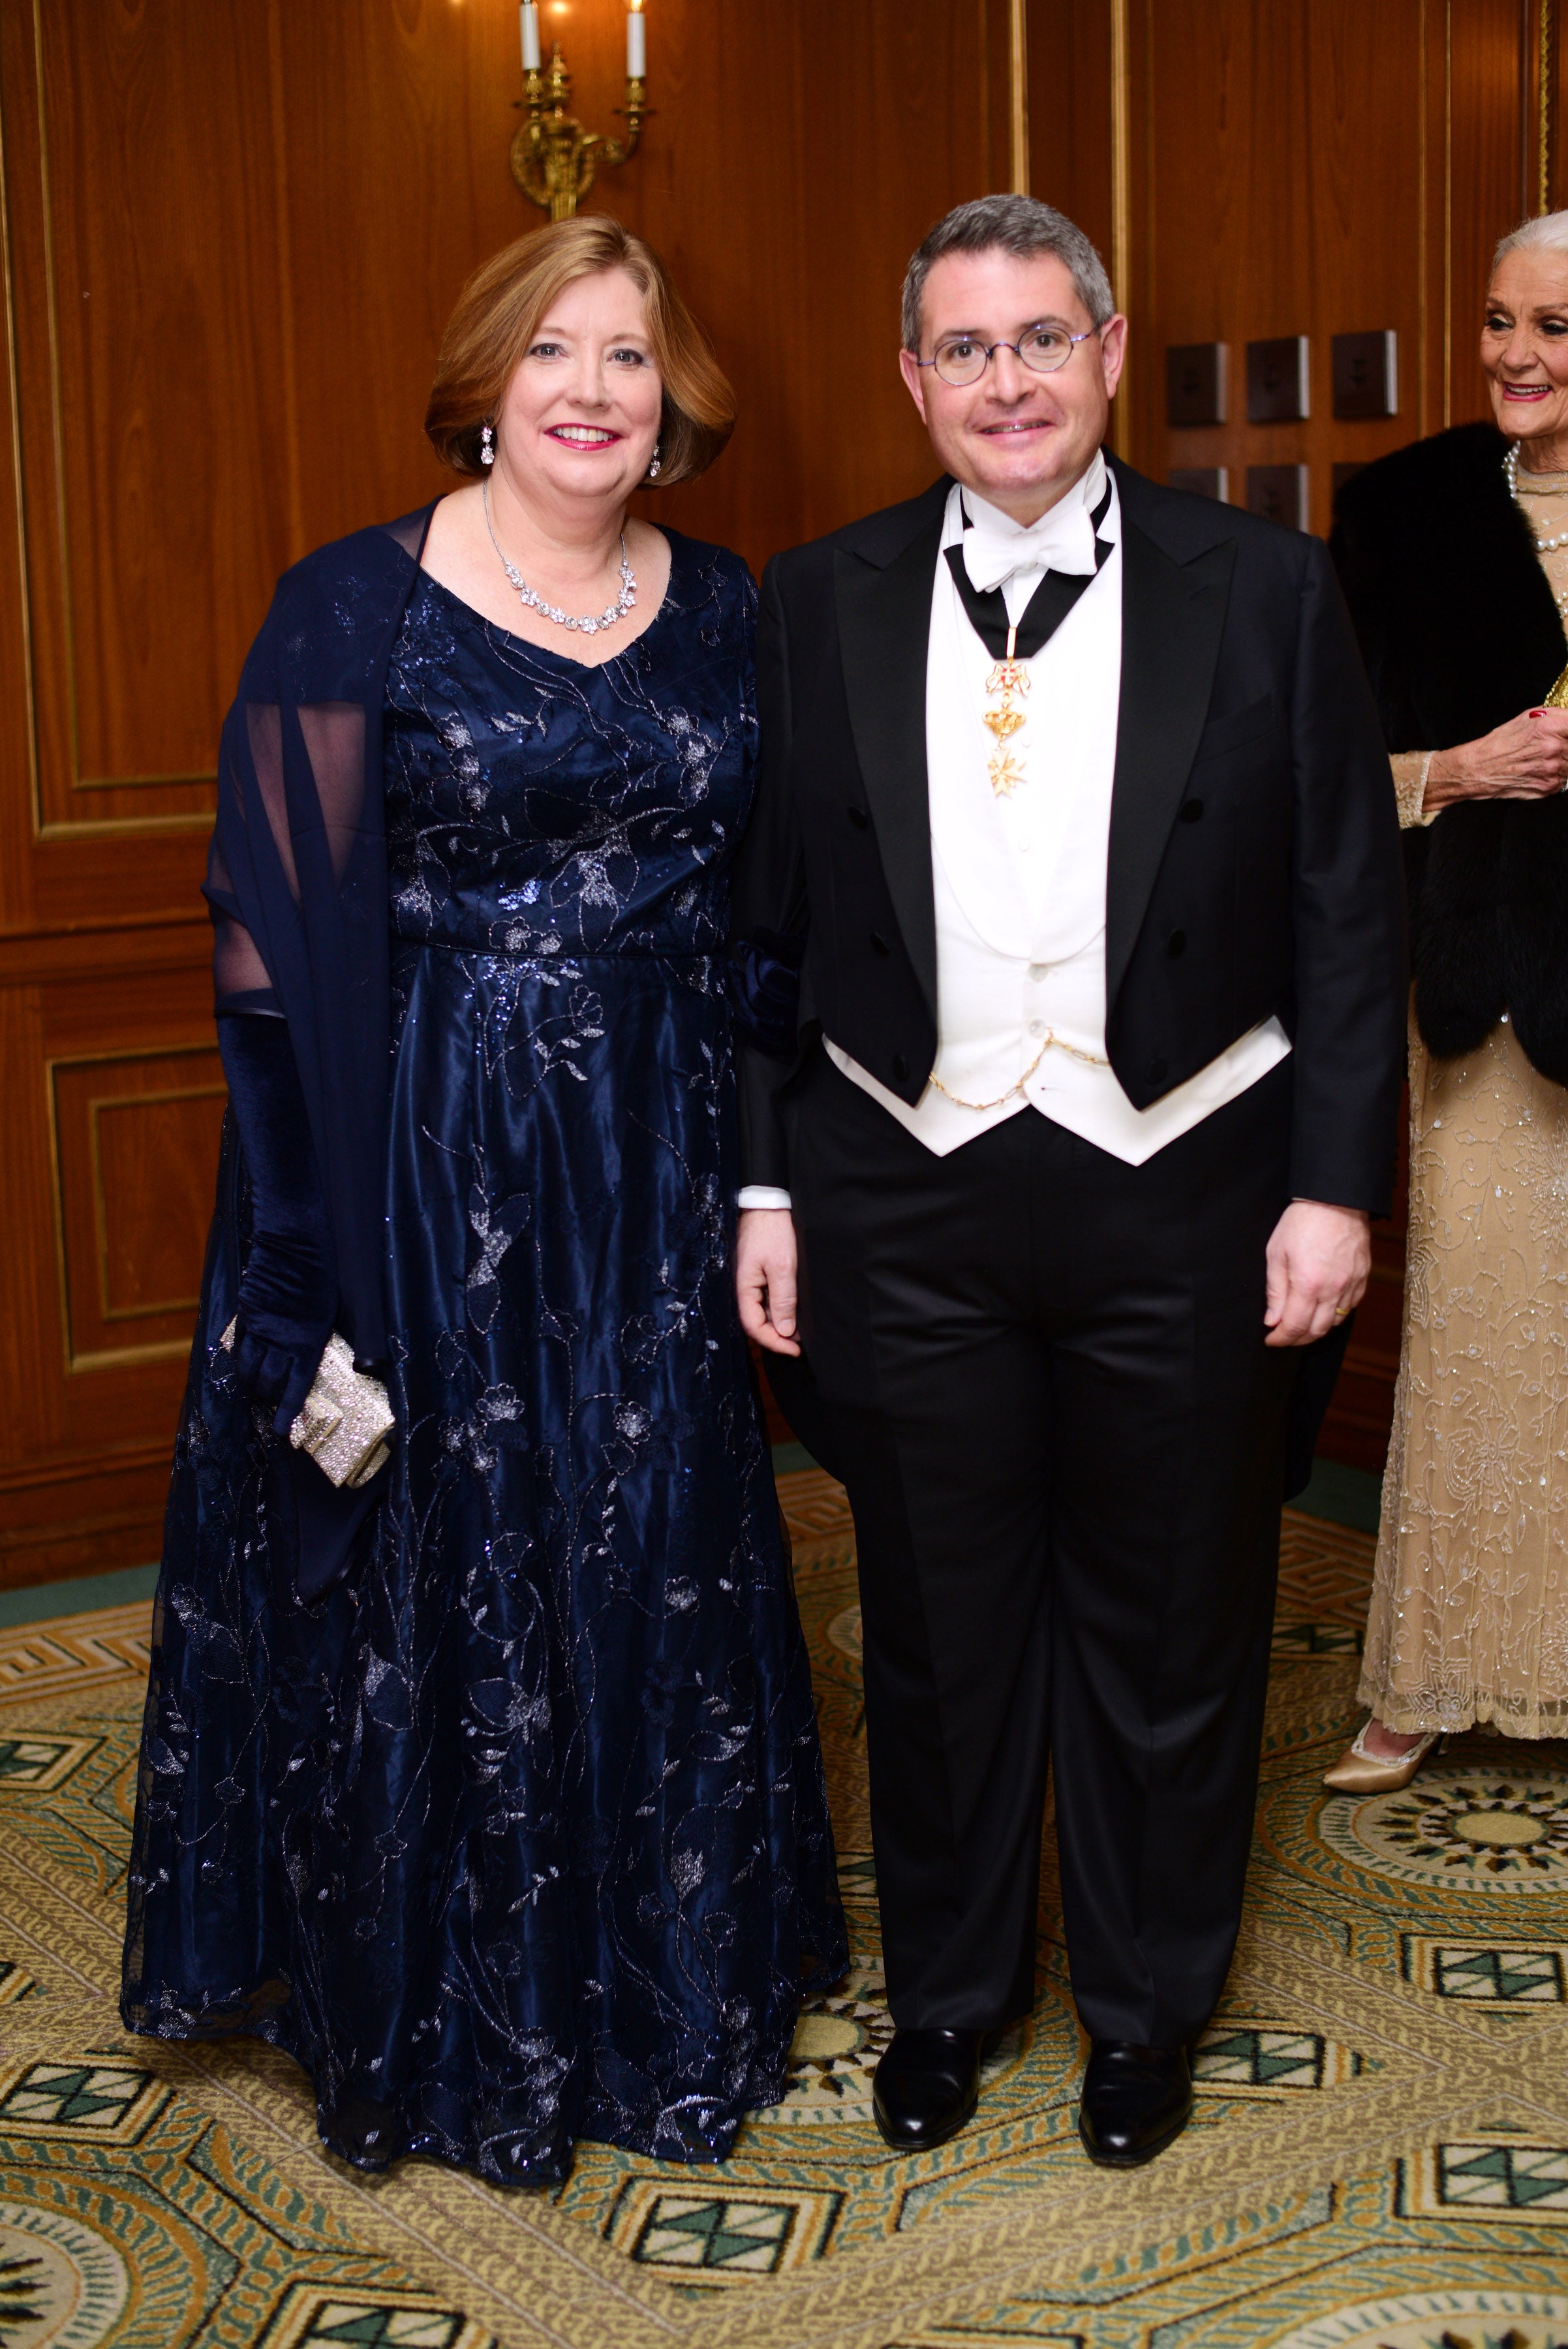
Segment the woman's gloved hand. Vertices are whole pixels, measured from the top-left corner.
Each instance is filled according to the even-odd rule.
[[[250,1184],[253,1230],[239,1287],[232,1362],[241,1386],[259,1402],[275,1406],[275,1428],[286,1434],[309,1392],[337,1314],[338,1290],[329,1226],[287,1025],[282,1018],[221,1012],[217,1022],[220,1048]]]

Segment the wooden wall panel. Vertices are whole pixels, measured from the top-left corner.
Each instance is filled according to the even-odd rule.
[[[5,1309],[0,1330],[0,1587],[155,1556],[173,1427],[193,1316],[185,1309],[143,1315],[142,1306],[174,1306],[193,1292],[213,1186],[218,1074],[213,1043],[205,926],[0,939],[0,1079],[9,1112],[0,1180]],[[172,1142],[178,1154],[154,1157],[159,1144]],[[135,1098],[187,1094],[182,1102]]]
[[[1519,0],[1389,0],[1374,11],[1344,0],[1282,9],[1268,0],[1158,0],[1133,20],[1128,46],[1131,344],[1128,440],[1135,459],[1160,477],[1173,467],[1228,467],[1231,499],[1244,502],[1249,465],[1306,463],[1313,529],[1328,529],[1334,465],[1366,461],[1446,424],[1487,411],[1474,347],[1491,245],[1521,215],[1532,148],[1524,84],[1529,27]],[[1386,420],[1335,421],[1331,409],[1331,338],[1337,333],[1393,327],[1399,336],[1400,412]],[[1311,337],[1311,415],[1303,423],[1248,423],[1244,351],[1248,340],[1299,334]],[[1164,353],[1168,345],[1223,340],[1230,349],[1229,421],[1215,428],[1168,428],[1165,419]]]
[[[1445,425],[1490,412],[1475,353],[1490,250],[1534,203],[1539,175],[1539,7],[1552,0],[1106,0],[1099,12],[1074,1],[1042,12],[1084,48],[1099,16],[1115,28],[1110,150],[1081,138],[1068,149],[1085,220],[1110,217],[1119,295],[1132,319],[1118,445],[1157,479],[1178,468],[1226,468],[1231,502],[1245,503],[1250,466],[1306,465],[1312,529],[1327,532],[1335,466],[1363,463]],[[1331,1454],[1373,1471],[1383,1466],[1398,1355],[1404,1236],[1403,1204],[1375,1237],[1375,1280],[1360,1314],[1324,1442]],[[1331,337],[1339,333],[1391,328],[1398,334],[1399,413],[1385,420],[1335,420],[1331,411]],[[1247,421],[1245,347],[1252,339],[1305,334],[1311,339],[1310,416],[1299,423]],[[1229,420],[1206,428],[1171,428],[1166,420],[1166,347],[1211,340],[1229,347]]]
[[[1568,6],[1563,0],[1530,0],[1534,67],[1530,78],[1529,109],[1534,121],[1534,187],[1527,192],[1524,209],[1529,212],[1563,208],[1568,200],[1568,139],[1564,138],[1565,108],[1568,104],[1568,47],[1564,37],[1568,24]]]
[[[918,490],[933,476],[929,448],[898,375],[898,299],[906,261],[929,227],[953,203],[1008,179],[991,95],[997,62],[984,35],[985,11],[973,5],[909,12],[807,0],[793,11],[762,10],[748,23],[730,12],[701,91],[694,86],[701,43],[687,40],[690,118],[745,124],[742,148],[681,137],[624,197],[611,185],[604,198],[665,252],[710,327],[741,398],[741,420],[729,455],[706,481],[646,503],[649,515],[737,546],[757,565],[777,549]],[[836,85],[855,94],[853,131],[822,99],[816,66],[830,58]],[[659,0],[670,21],[695,28],[706,12],[693,0]],[[714,237],[711,223],[727,215],[727,233]]]
[[[213,1197],[213,1179],[226,1090],[217,1050],[209,1044],[161,1052],[137,1048],[106,1056],[59,1058],[48,1064],[67,1361],[71,1372],[187,1355]]]
[[[0,180],[7,366],[1,376],[0,701],[0,1080],[12,1125],[1,1166],[0,1585],[154,1556],[209,1200],[222,1092],[213,1049],[201,876],[218,721],[278,569],[328,538],[419,504],[446,486],[421,430],[438,336],[467,272],[543,217],[513,186],[506,160],[521,95],[516,11],[508,0],[343,0],[328,10],[257,0],[16,0],[0,10]],[[733,446],[708,481],[646,502],[649,512],[763,560],[777,547],[920,488],[932,465],[897,370],[897,295],[909,252],[942,210],[1008,175],[1010,0],[802,1],[790,10],[651,0],[649,38],[653,113],[639,156],[592,192],[663,249],[736,381],[743,416]],[[606,131],[624,94],[620,0],[552,0],[545,28],[565,41],[583,118]]]
[[[249,614],[285,552],[266,489],[286,454],[258,331],[281,295],[275,252],[250,199],[269,143],[251,93],[265,82],[265,24],[253,11],[236,10],[234,42],[215,45],[203,11],[42,6],[9,10],[5,118],[14,314],[41,822],[51,824],[206,812],[213,758],[212,714],[229,690]]]
[[[0,1584],[153,1555],[218,1116],[200,879],[217,720],[277,569],[327,538],[424,502],[443,485],[420,429],[438,335],[467,271],[539,218],[507,174],[521,84],[511,0],[342,0],[327,10],[259,0],[16,0],[0,10],[0,197],[6,362],[0,383],[0,1078],[11,1121],[0,1168]],[[790,8],[649,0],[650,119],[640,154],[592,192],[663,249],[736,383],[742,416],[732,450],[705,481],[645,501],[650,515],[735,545],[751,560],[921,487],[931,459],[896,372],[898,285],[913,244],[950,203],[1010,183],[1022,101],[1032,185],[1079,218],[1111,258],[1134,334],[1118,442],[1145,468],[1225,461],[1306,460],[1323,527],[1330,463],[1363,458],[1479,406],[1469,342],[1486,253],[1539,177],[1540,9],[1552,0],[1025,0],[1026,82],[1011,79],[1020,28],[1014,0],[801,0]],[[1160,409],[1165,342],[1302,331],[1314,336],[1314,412],[1308,425],[1173,437]],[[1377,325],[1400,330],[1407,399],[1388,425],[1332,428],[1325,412],[1327,336]],[[551,0],[545,30],[565,39],[584,119],[607,130],[622,93],[620,0]],[[1389,1339],[1369,1311],[1345,1441],[1375,1451]],[[1398,1251],[1386,1247],[1381,1314],[1397,1323]]]
[[[1033,0],[1028,12],[1027,73],[1031,191],[1067,213],[1091,237],[1115,276],[1117,261],[1114,170],[1116,42],[1115,33],[1117,10],[1112,0]],[[1124,288],[1113,285],[1118,302],[1124,301]]]

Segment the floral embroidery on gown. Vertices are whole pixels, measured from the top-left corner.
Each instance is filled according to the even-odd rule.
[[[748,810],[755,747],[750,652],[755,591],[738,559],[673,534],[670,589],[655,623],[620,657],[592,669],[500,630],[421,574],[394,647],[385,713],[394,1030],[387,1207],[392,1397],[400,1427],[389,1490],[359,1570],[312,1609],[293,1598],[294,1519],[270,1418],[236,1391],[216,1341],[233,1314],[248,1214],[243,1164],[228,1134],[167,1519],[135,1838],[123,2008],[130,2026],[170,2037],[253,2031],[292,2051],[312,2075],[326,2142],[369,2167],[414,2149],[514,2182],[562,2177],[579,2136],[677,2160],[722,2159],[745,2111],[780,2095],[805,1962],[830,1980],[846,1962],[805,1652],[732,1284],[734,1091],[722,978],[730,860]]]

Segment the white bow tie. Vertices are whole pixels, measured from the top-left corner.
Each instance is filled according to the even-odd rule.
[[[1093,520],[1082,495],[1074,491],[1032,526],[1023,528],[977,512],[962,536],[964,567],[975,589],[981,594],[1001,586],[1016,574],[1050,571],[1092,576],[1097,569]]]

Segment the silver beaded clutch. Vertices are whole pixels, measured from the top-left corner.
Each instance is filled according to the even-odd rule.
[[[351,1350],[340,1334],[334,1333],[327,1342],[311,1390],[289,1430],[291,1444],[306,1452],[335,1485],[357,1488],[369,1482],[389,1457],[389,1439],[397,1425],[383,1382],[356,1369]],[[236,1324],[232,1320],[220,1342],[232,1350]]]

